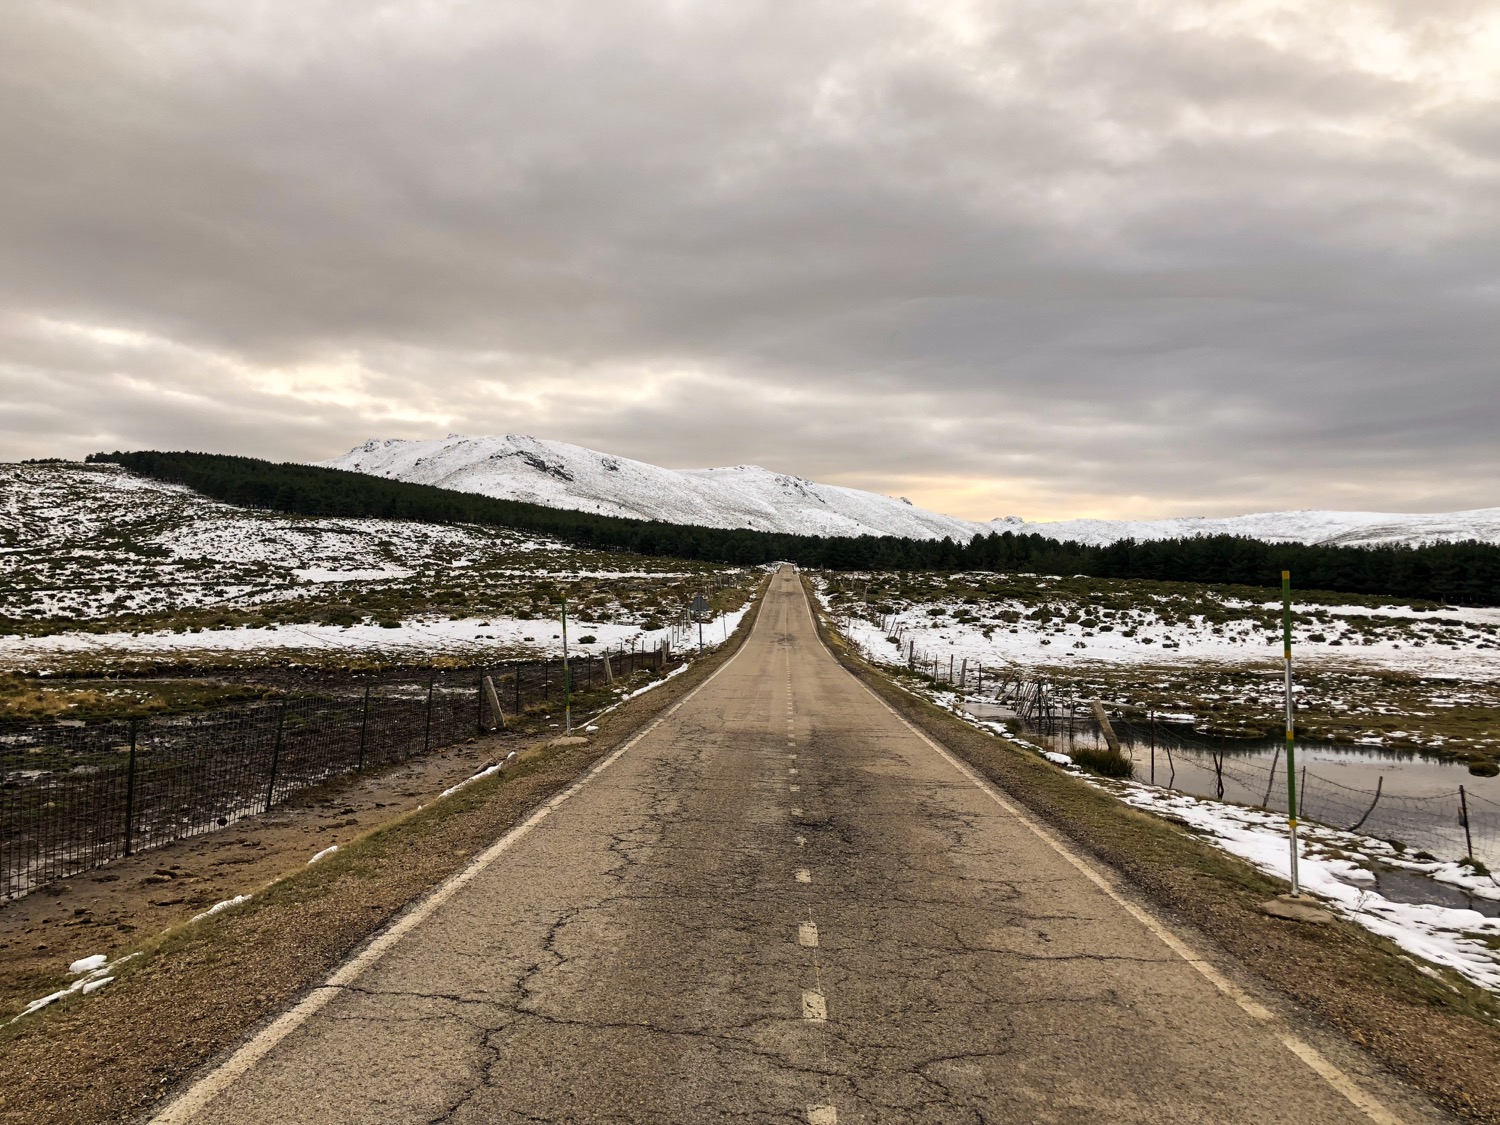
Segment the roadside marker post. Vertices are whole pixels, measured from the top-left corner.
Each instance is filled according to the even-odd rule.
[[[573,678],[568,674],[567,659],[567,593],[562,598],[562,732],[569,736],[573,731]]]
[[[1290,856],[1290,877],[1291,893],[1294,897],[1300,893],[1298,865],[1298,837],[1297,833],[1299,808],[1297,798],[1294,740],[1294,714],[1292,668],[1292,628],[1290,570],[1282,570],[1285,704],[1285,730],[1288,788],[1288,813]]]

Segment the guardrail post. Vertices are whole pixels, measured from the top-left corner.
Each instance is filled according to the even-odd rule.
[[[138,720],[133,718],[130,722],[130,727],[125,811],[124,856],[132,855],[134,798],[136,772]]]

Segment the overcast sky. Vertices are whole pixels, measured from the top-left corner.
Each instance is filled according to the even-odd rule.
[[[970,518],[1224,514],[1298,506],[1430,511],[1500,504],[1500,5],[1453,0],[1247,2],[863,0],[335,3],[316,0],[6,0],[0,37],[0,457],[79,456],[101,448],[191,448],[299,460],[329,458],[370,437],[529,432],[675,467],[751,463],[891,494]]]

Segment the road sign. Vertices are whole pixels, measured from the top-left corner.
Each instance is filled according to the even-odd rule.
[[[701,593],[694,597],[690,605],[691,612],[696,616],[701,616],[709,611],[709,604]]]

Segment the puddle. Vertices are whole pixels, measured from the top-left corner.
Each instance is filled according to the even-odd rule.
[[[1500,901],[1476,896],[1461,888],[1437,881],[1417,872],[1377,865],[1371,873],[1375,876],[1374,889],[1391,901],[1412,904],[1422,904],[1474,910],[1488,917],[1500,917]]]

